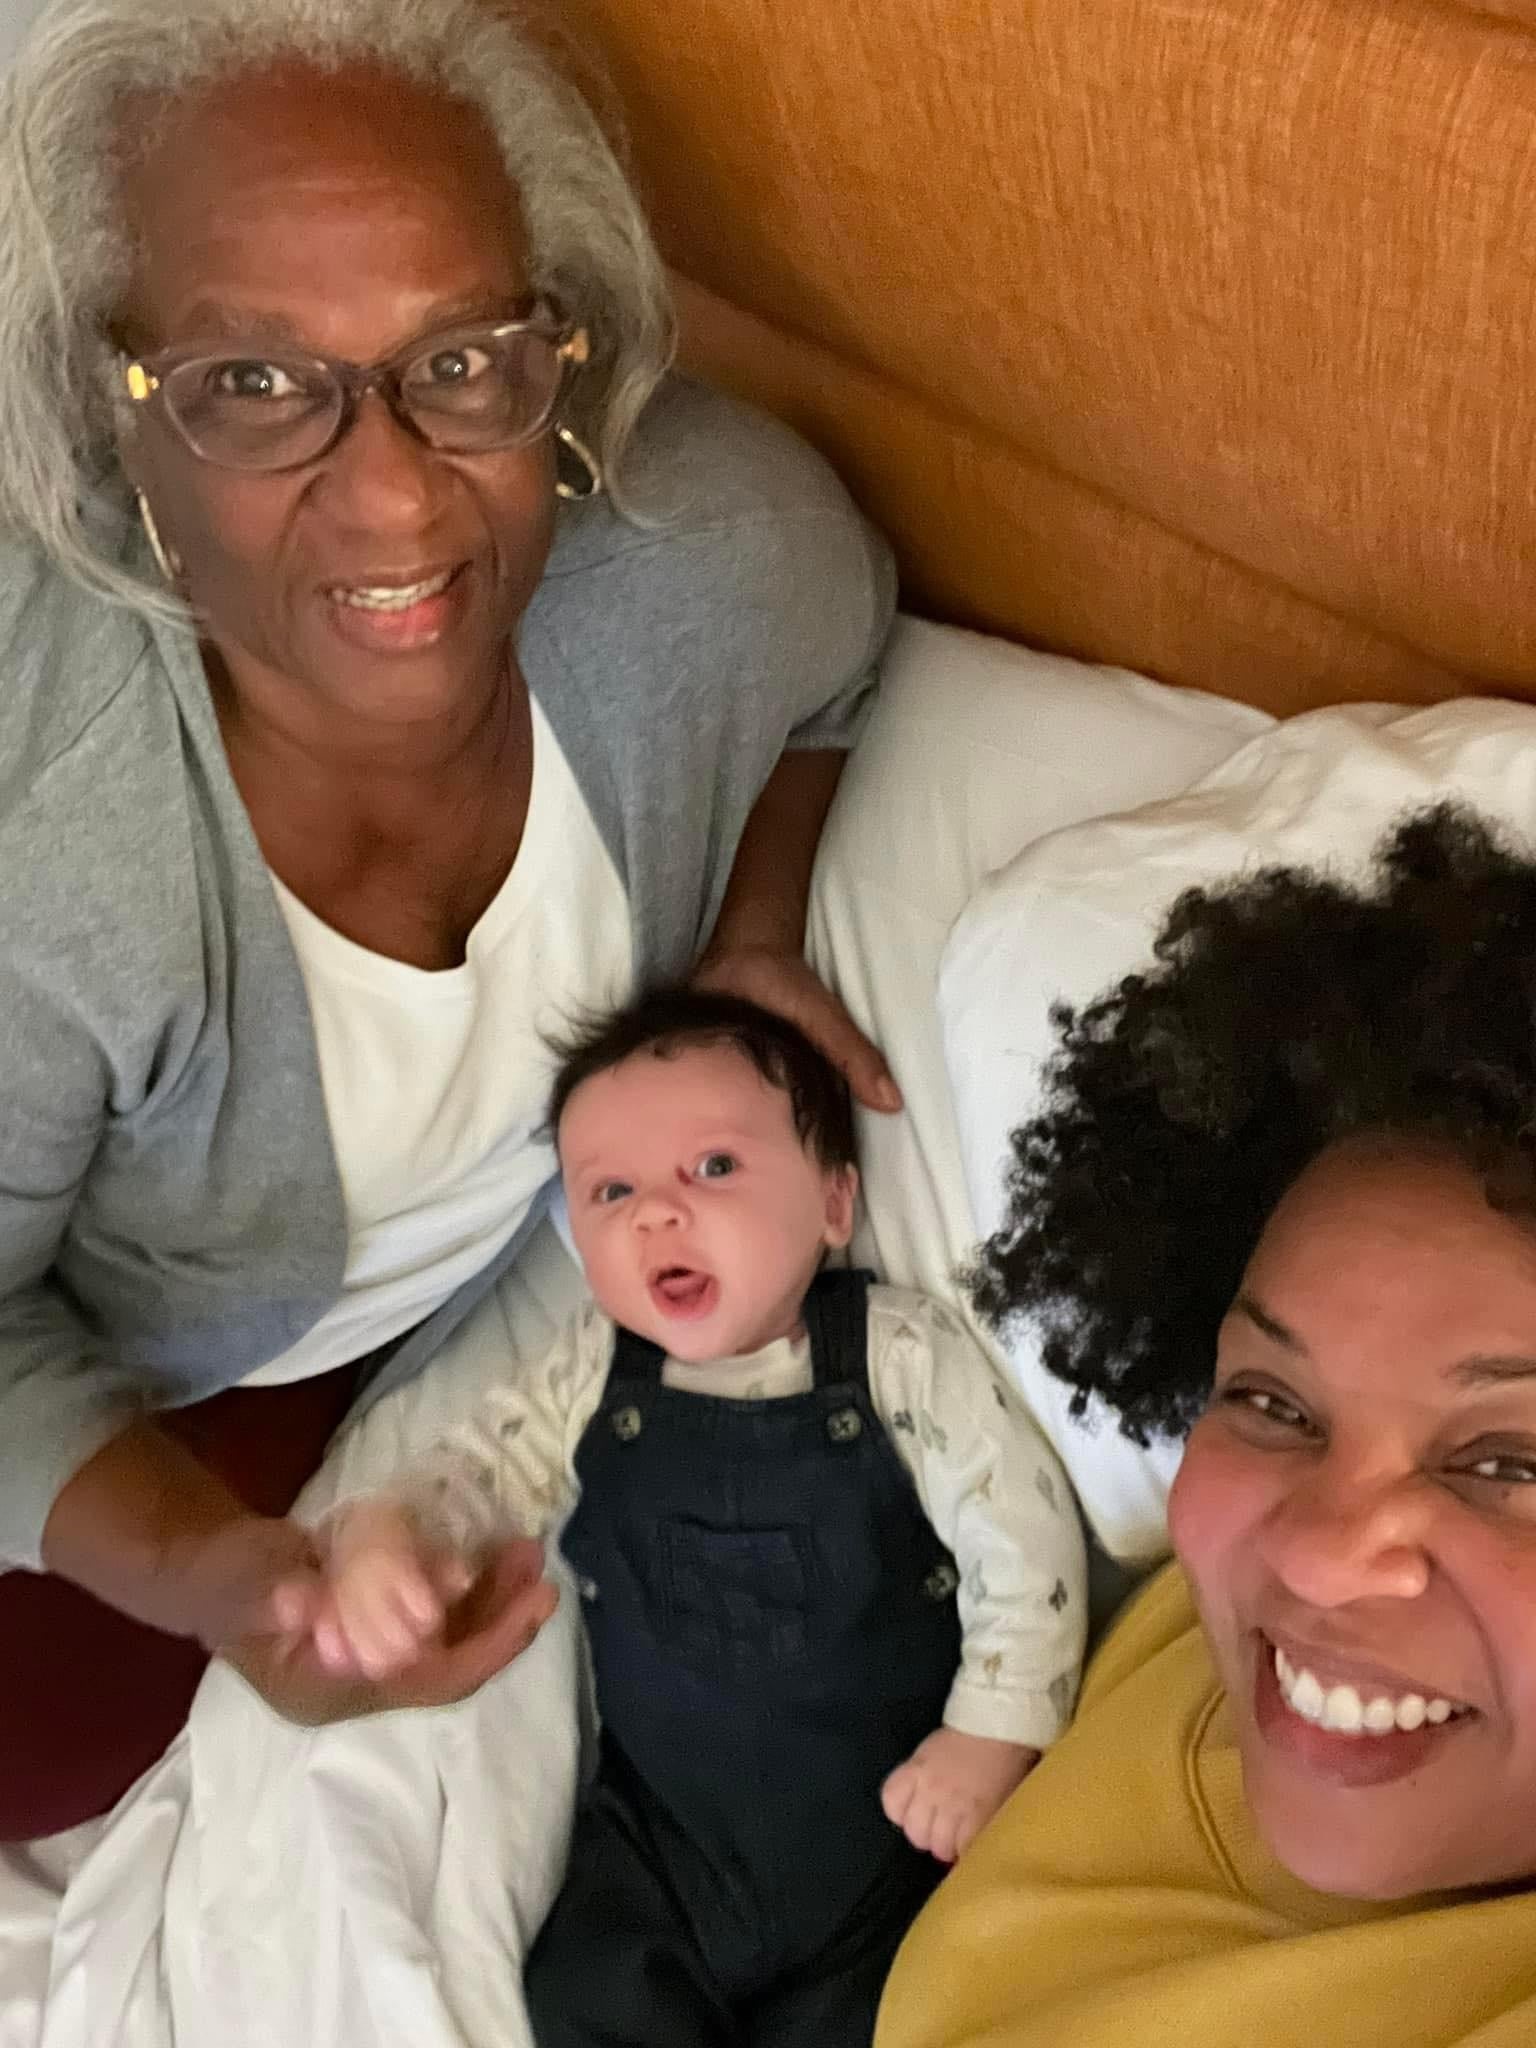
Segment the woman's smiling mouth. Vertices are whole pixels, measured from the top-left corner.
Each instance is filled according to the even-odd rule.
[[[1372,1679],[1347,1680],[1321,1666],[1315,1671],[1259,1633],[1255,1645],[1254,1719],[1265,1746],[1310,1773],[1356,1789],[1389,1784],[1423,1768],[1445,1743],[1482,1718],[1473,1707],[1434,1691],[1396,1690]]]
[[[458,564],[410,582],[382,579],[365,583],[332,583],[323,588],[330,613],[340,633],[353,644],[371,652],[414,652],[431,646],[447,632],[464,598],[466,564]]]
[[[1409,1691],[1393,1694],[1371,1684],[1336,1683],[1326,1686],[1309,1667],[1298,1667],[1279,1646],[1271,1646],[1276,1677],[1285,1705],[1303,1720],[1336,1734],[1380,1736],[1400,1731],[1410,1733],[1427,1724],[1440,1726],[1473,1710],[1443,1695]]]
[[[446,590],[457,571],[450,568],[420,581],[402,585],[386,583],[368,586],[333,585],[327,593],[337,602],[366,610],[385,611],[404,611],[439,595]]]

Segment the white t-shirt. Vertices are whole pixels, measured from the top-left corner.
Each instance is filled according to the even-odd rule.
[[[471,933],[462,966],[431,972],[367,950],[328,927],[273,877],[309,995],[331,1135],[345,1198],[349,1243],[342,1296],[298,1344],[248,1377],[246,1386],[283,1384],[355,1360],[418,1324],[488,1262],[517,1226],[554,1165],[543,1124],[554,1067],[548,1044],[584,1015],[627,1000],[634,984],[631,926],[623,887],[554,733],[534,703],[532,783],[523,839],[509,875]]]

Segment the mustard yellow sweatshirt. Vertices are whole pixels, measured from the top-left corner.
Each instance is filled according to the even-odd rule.
[[[1076,1721],[943,1885],[906,1940],[886,1989],[875,2048],[1536,2048],[1536,1891],[1383,1907],[1326,1897],[1296,1882],[1267,1853],[1247,1813],[1225,1707],[1181,1573],[1170,1566],[1133,1603],[1092,1664]]]

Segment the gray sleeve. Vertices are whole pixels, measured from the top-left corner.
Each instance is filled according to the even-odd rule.
[[[812,593],[816,606],[812,647],[803,669],[803,692],[787,745],[791,749],[850,749],[858,738],[877,683],[879,662],[891,629],[896,603],[896,576],[890,549],[826,472],[827,503],[814,517],[788,527],[781,539],[784,607],[803,607]]]
[[[523,667],[556,731],[629,894],[641,978],[664,978],[684,973],[713,929],[743,828],[785,749],[845,749],[857,738],[895,606],[895,578],[889,550],[861,516],[828,465],[781,423],[681,377],[669,380],[641,421],[623,480],[627,519],[605,500],[564,511],[550,565],[524,624]]]
[[[142,1406],[141,1392],[129,1371],[110,1366],[55,1276],[55,1258],[106,1118],[107,1076],[99,1051],[66,1004],[0,957],[0,1565],[39,1568],[42,1531],[57,1494],[91,1456],[125,1427]]]
[[[676,671],[675,688],[717,700],[723,688],[739,695],[734,714],[741,728],[778,736],[788,749],[849,749],[857,739],[877,681],[878,665],[894,614],[895,578],[888,550],[812,452],[796,443],[784,500],[751,516],[686,535],[673,535],[664,561],[676,604],[693,615],[691,630],[675,635],[676,652],[689,658]]]
[[[606,500],[564,513],[545,582],[529,614],[531,641],[553,646],[567,674],[591,678],[590,718],[613,722],[615,691],[644,699],[647,716],[699,736],[734,718],[738,736],[760,736],[779,748],[848,748],[856,740],[894,614],[897,581],[889,547],[862,516],[826,461],[779,421],[686,378],[674,377],[657,394],[641,423],[624,475],[625,521]]]

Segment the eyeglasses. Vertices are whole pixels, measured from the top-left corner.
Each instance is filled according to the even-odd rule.
[[[551,301],[539,300],[520,318],[450,327],[370,367],[281,348],[169,349],[121,366],[126,393],[134,405],[154,404],[198,459],[231,470],[271,473],[301,467],[324,456],[350,428],[363,397],[377,391],[403,429],[435,450],[471,454],[527,445],[549,428],[569,375],[590,359],[588,332],[565,321]]]

